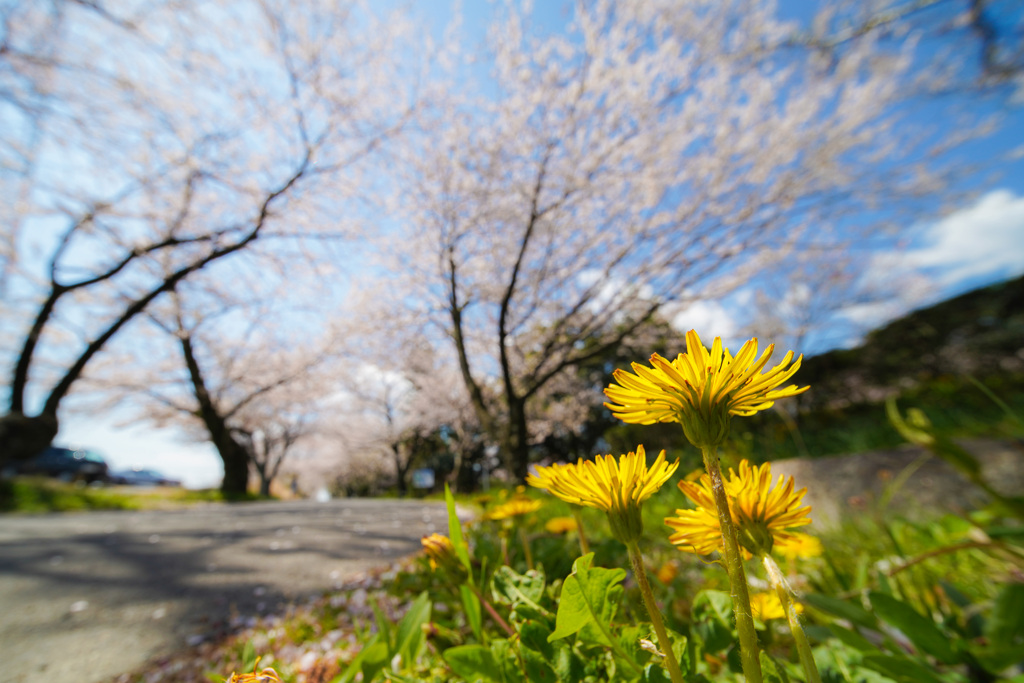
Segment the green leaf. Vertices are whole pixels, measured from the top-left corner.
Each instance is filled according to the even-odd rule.
[[[518,656],[519,652],[519,647],[513,647],[509,640],[498,639],[491,642],[491,650],[496,664],[503,679],[507,683],[521,683],[523,679]]]
[[[542,654],[532,649],[526,648],[520,648],[520,654],[527,680],[531,682],[555,683],[558,678],[552,666]]]
[[[551,633],[551,629],[546,620],[542,622],[536,621],[528,621],[522,625],[520,632],[522,646],[536,651],[541,654],[552,667],[559,681],[566,683],[577,683],[583,680],[585,675],[583,660],[567,640],[548,641],[548,637]]]
[[[578,633],[588,625],[595,624],[598,628],[580,636],[605,645],[611,645],[606,634],[607,628],[615,614],[623,588],[620,584],[627,574],[623,569],[591,568],[593,552],[575,560],[572,573],[564,581],[557,611],[555,631],[547,638],[552,641]]]
[[[556,654],[554,645],[548,639],[551,629],[542,624],[535,621],[528,621],[522,624],[520,631],[520,639],[523,646],[536,651],[541,654],[544,658],[550,662],[554,662]]]
[[[731,598],[728,594],[721,591],[705,590],[698,593],[693,602],[692,609],[692,616],[695,630],[703,642],[705,651],[709,653],[714,653],[722,651],[734,642],[733,629],[733,614]]]
[[[1016,583],[1010,583],[1003,587],[996,599],[992,613],[986,625],[985,631],[988,638],[995,647],[1015,647],[1024,652],[1024,584]]]
[[[494,574],[491,580],[492,592],[496,600],[515,606],[519,603],[525,603],[539,610],[544,611],[539,602],[543,595],[546,584],[546,579],[542,569],[529,570],[525,575],[519,574],[509,566],[502,566]]]
[[[244,645],[241,658],[242,664],[242,671],[249,671],[254,669],[257,657],[257,653],[250,639]]]
[[[501,672],[490,648],[480,645],[462,645],[445,650],[442,656],[455,673],[468,681],[473,681],[483,678],[487,680],[503,683]]]
[[[662,665],[653,662],[648,664],[644,667],[643,676],[643,683],[670,683],[671,679],[669,673]]]
[[[371,595],[369,601],[375,616],[379,633],[380,633],[384,643],[392,654],[394,654],[393,648],[394,644],[393,636],[391,630],[391,620],[383,613],[375,596]]]
[[[466,585],[460,585],[460,594],[465,615],[468,623],[475,637],[478,641],[483,642],[481,603],[476,595],[470,587]]]
[[[935,657],[943,663],[952,664],[956,663],[961,659],[950,643],[950,639],[940,631],[934,621],[922,615],[905,603],[891,596],[882,593],[872,592],[869,596],[874,612],[884,621],[899,630],[920,650]]]
[[[857,632],[834,623],[827,626],[831,635],[846,645],[858,651],[871,653],[879,651],[877,647]]]
[[[512,610],[512,614],[515,620],[522,621],[532,620],[537,621],[546,621],[551,615],[551,613],[539,607],[532,606],[529,604],[522,602],[515,605]]]
[[[900,656],[879,654],[866,656],[860,661],[863,666],[902,683],[946,683],[941,679],[928,668],[910,659]]]
[[[784,668],[778,665],[772,657],[762,649],[759,654],[760,664],[762,669],[763,679],[765,683],[790,683],[790,680]]]
[[[859,605],[827,595],[817,594],[804,594],[801,601],[821,611],[847,620],[858,625],[873,629],[877,629],[877,621],[874,616]]]
[[[394,650],[391,654],[401,655],[403,664],[407,666],[411,665],[417,657],[425,639],[422,627],[430,618],[432,605],[428,593],[423,591],[412,604],[398,626],[396,634]]]
[[[363,680],[368,682],[379,672],[383,665],[388,659],[388,649],[386,643],[382,642],[380,632],[372,636],[348,666],[338,677],[334,679],[333,683],[351,683],[359,673],[363,672]]]
[[[986,535],[992,539],[1011,540],[1019,541],[1024,540],[1024,526],[1015,526],[1009,527],[1005,526],[1003,527],[988,527],[984,529]],[[1019,502],[1024,503],[1024,501]]]
[[[458,518],[454,498],[447,483],[445,485],[445,499],[448,513],[449,531],[449,538],[453,545],[456,554],[470,575],[470,581],[472,581],[472,568],[467,545],[464,539],[461,528],[461,524]]]
[[[378,642],[366,648],[365,649],[365,655],[361,667],[364,683],[368,683],[374,679],[377,675],[383,669],[389,664],[391,659],[386,644],[382,642]]]

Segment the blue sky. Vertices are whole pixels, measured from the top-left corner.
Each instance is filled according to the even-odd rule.
[[[909,240],[902,251],[877,254],[864,277],[882,279],[898,274],[917,274],[918,288],[897,305],[886,303],[851,308],[844,314],[851,325],[877,325],[914,307],[926,305],[972,288],[1024,273],[1024,134],[1024,108],[1017,106],[1009,114],[1014,122],[999,138],[987,141],[965,151],[964,163],[993,155],[1002,157],[994,174],[967,179],[974,194],[938,218],[913,224],[907,233]],[[115,423],[82,418],[67,412],[57,443],[63,445],[82,445],[102,452],[114,468],[137,466],[153,467],[183,480],[190,486],[216,486],[220,476],[220,462],[212,446],[181,443],[174,433],[142,428],[118,428]],[[740,308],[726,303],[702,303],[688,310],[686,320],[700,331],[715,330],[728,340],[742,325]],[[464,15],[463,34],[470,49],[484,43],[486,24],[496,9],[493,3],[467,0],[463,5]],[[439,39],[452,14],[450,4],[444,0],[414,3],[413,8]],[[564,8],[572,3],[538,2],[534,21],[546,31],[559,31],[569,17]],[[801,18],[801,3],[786,2],[782,9],[789,15]],[[935,113],[925,106],[915,114],[924,125]],[[481,64],[479,74],[485,73],[486,66]]]

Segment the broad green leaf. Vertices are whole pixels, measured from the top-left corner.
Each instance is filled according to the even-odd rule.
[[[574,657],[568,641],[562,640],[551,642],[547,641],[552,629],[545,623],[536,621],[527,621],[520,626],[520,652],[523,658],[528,680],[532,681],[539,680],[578,681],[583,677],[582,668]]]
[[[834,623],[828,625],[828,630],[831,635],[846,645],[861,652],[879,652],[878,648],[873,644],[857,632]]]
[[[523,683],[523,678],[519,660],[519,650],[518,646],[514,647],[508,640],[500,639],[491,642],[491,650],[496,664],[503,679],[507,683]]]
[[[424,642],[424,634],[422,625],[428,622],[430,618],[432,605],[428,593],[423,591],[415,600],[397,627],[394,650],[391,654],[400,654],[404,665],[411,665],[415,660]]]
[[[1021,661],[1021,650],[1020,646],[1014,647],[972,644],[968,646],[969,651],[980,664],[987,670],[994,673],[1000,672]]]
[[[472,568],[468,551],[468,547],[464,539],[461,528],[461,524],[457,515],[455,501],[448,484],[445,484],[445,499],[447,508],[449,525],[449,536],[458,557],[466,569],[472,582]]]
[[[668,633],[669,637],[673,641],[672,646],[677,662],[684,676],[688,676],[694,669],[693,657],[694,653],[688,638],[670,629],[666,629]]]
[[[373,680],[382,669],[389,665],[392,658],[389,653],[386,644],[382,642],[378,642],[366,648],[365,649],[365,655],[361,667],[363,675],[362,680],[367,683]]]
[[[1024,537],[1024,526],[1014,526],[1012,527],[989,527],[985,528],[985,534],[993,539],[1014,540],[1021,541]]]
[[[960,658],[952,646],[948,637],[943,634],[932,620],[922,615],[905,603],[889,595],[873,592],[869,596],[873,609],[877,616],[900,631],[920,650],[935,657],[944,663],[949,664],[957,663]]]
[[[460,594],[465,615],[468,623],[478,641],[483,642],[481,603],[476,595],[470,587],[466,585],[460,585]]]
[[[523,646],[535,650],[543,656],[547,661],[554,662],[555,656],[555,646],[547,639],[552,630],[540,622],[533,621],[528,621],[522,624],[520,631],[520,639]]]
[[[873,629],[877,629],[877,621],[873,615],[857,604],[827,595],[813,594],[803,594],[801,601],[819,610],[847,620],[858,625]]]
[[[861,661],[862,666],[877,672],[902,683],[946,683],[927,667],[906,657],[891,655],[879,654],[865,656]]]
[[[554,683],[558,678],[552,666],[542,654],[532,649],[523,647],[519,650],[527,680],[531,682]]]
[[[482,678],[486,680],[503,683],[503,678],[499,667],[490,648],[480,645],[462,645],[445,650],[442,656],[455,673],[468,681],[474,681]]]
[[[733,631],[733,613],[730,595],[721,591],[705,590],[698,593],[694,600],[692,607],[692,616],[695,630],[703,642],[705,651],[709,653],[720,652],[734,642]]]
[[[586,638],[605,645],[611,645],[604,632],[614,616],[623,589],[620,585],[627,573],[622,569],[591,568],[593,552],[577,559],[573,566],[573,573],[564,581],[557,611],[555,631],[547,638],[552,641],[578,633],[591,623],[600,627],[585,634]]]
[[[513,620],[524,621],[530,620],[539,621],[546,621],[551,615],[551,613],[539,607],[532,606],[524,602],[520,602],[514,606],[512,610]]]
[[[509,566],[502,566],[494,574],[491,580],[492,592],[496,600],[512,605],[519,603],[525,603],[541,611],[542,609],[539,603],[543,595],[546,584],[546,579],[542,569],[529,570],[525,575],[519,574]]]
[[[763,650],[761,650],[759,656],[763,677],[764,683],[790,683],[790,680],[784,668],[776,663],[774,659]]]
[[[1015,647],[1024,652],[1024,584],[1016,583],[1010,583],[1003,587],[996,599],[992,613],[985,628],[986,634],[995,647]]]

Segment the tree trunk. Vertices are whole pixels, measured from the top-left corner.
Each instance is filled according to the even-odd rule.
[[[11,412],[0,417],[0,470],[13,462],[26,460],[32,458],[50,445],[58,432],[58,420],[55,414],[44,413],[33,417],[17,412]]]
[[[509,403],[509,422],[504,446],[506,463],[514,483],[524,483],[528,474],[529,462],[529,436],[526,418],[525,401],[518,399],[511,399]]]
[[[221,487],[221,492],[228,496],[243,496],[247,493],[250,461],[250,452],[232,436],[225,417],[221,415],[213,401],[207,388],[189,336],[183,335],[180,341],[186,365],[189,371],[194,393],[199,405],[199,415],[203,421],[222,460],[224,467],[224,476]]]
[[[396,443],[391,445],[396,470],[397,480],[397,491],[400,498],[405,498],[408,494],[408,489],[406,480],[406,476],[408,471],[408,462],[403,463],[403,459],[401,453],[401,445]]]
[[[249,466],[249,456],[246,450],[242,446],[227,436],[214,442],[224,465],[224,476],[221,486],[221,492],[227,496],[244,496],[248,490]]]
[[[470,446],[457,449],[454,474],[454,490],[459,493],[469,493],[476,490],[479,486],[480,478],[479,470],[473,468],[481,463],[484,455],[484,450],[478,443]]]

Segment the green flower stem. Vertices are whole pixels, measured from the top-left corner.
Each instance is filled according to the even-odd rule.
[[[589,544],[584,529],[581,511],[581,508],[573,506],[572,509],[572,513],[577,525],[577,531],[576,529],[581,551],[581,556],[584,556],[590,553]]]
[[[526,563],[528,570],[534,569],[533,559],[528,539],[524,528],[520,525],[518,527],[518,533],[521,544],[523,548]]]
[[[821,679],[815,664],[812,652],[796,611],[796,607],[791,598],[791,589],[783,574],[775,561],[768,553],[761,554],[761,560],[770,581],[779,599],[786,614],[790,629],[797,647],[798,656],[807,678],[808,683],[821,683]]]
[[[471,589],[486,611],[505,633],[510,637],[514,637],[516,634],[512,628],[500,615],[491,604],[483,595],[481,590],[473,584],[469,584]]]
[[[762,674],[760,666],[758,641],[751,611],[748,588],[741,554],[737,539],[737,533],[732,520],[716,447],[712,446],[702,448],[705,467],[712,483],[712,488],[723,539],[725,567],[729,578],[734,615],[736,620],[740,644],[742,668],[747,683],[762,683]]]
[[[636,541],[631,541],[627,546],[634,574],[643,596],[646,607],[658,638],[660,647],[665,656],[665,662],[673,683],[684,683],[684,677],[675,656],[672,646],[672,642],[669,637],[660,612],[656,604],[647,576],[642,556]]]

